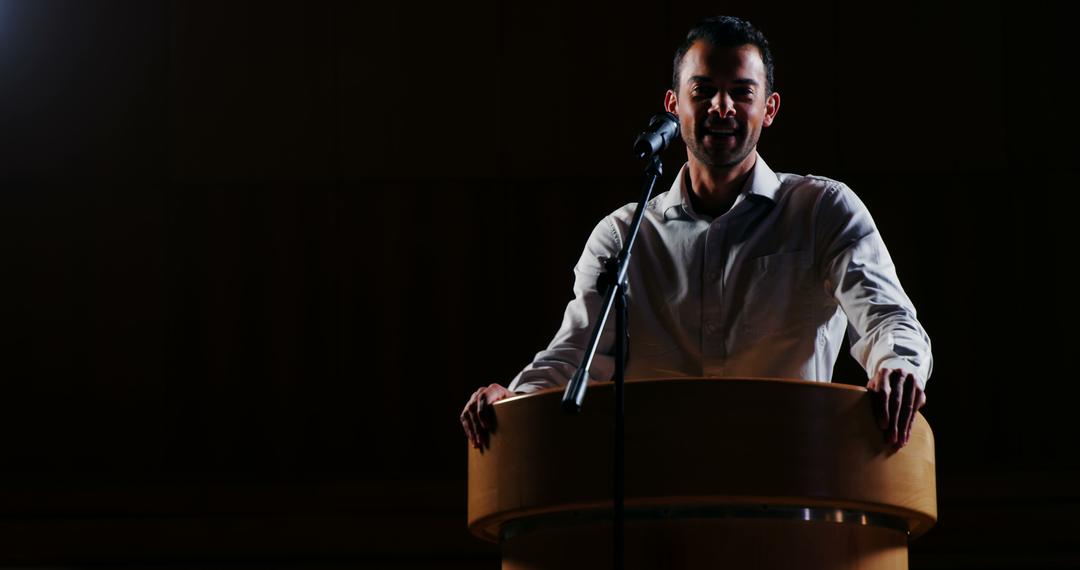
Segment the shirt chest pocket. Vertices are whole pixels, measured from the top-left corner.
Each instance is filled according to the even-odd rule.
[[[811,255],[809,250],[777,253],[750,259],[747,268],[749,276],[745,283],[746,288],[741,308],[741,331],[756,337],[782,333],[805,326],[812,321],[813,293],[815,289]]]

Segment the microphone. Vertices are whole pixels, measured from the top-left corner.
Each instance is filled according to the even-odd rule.
[[[639,158],[647,158],[663,151],[680,133],[678,117],[669,112],[665,112],[653,116],[650,120],[649,125],[636,139],[634,145],[634,153]]]

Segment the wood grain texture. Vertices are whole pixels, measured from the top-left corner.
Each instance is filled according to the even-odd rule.
[[[626,399],[626,507],[672,506],[779,505],[854,509],[902,518],[913,538],[927,531],[937,519],[934,441],[929,425],[918,415],[909,444],[896,452],[886,445],[873,417],[869,393],[862,387],[771,379],[677,379],[629,381]],[[611,492],[611,454],[613,385],[592,385],[581,414],[569,417],[558,410],[562,390],[553,389],[506,400],[495,405],[497,427],[487,450],[469,450],[468,523],[473,534],[495,541],[504,522],[556,511],[609,509]]]

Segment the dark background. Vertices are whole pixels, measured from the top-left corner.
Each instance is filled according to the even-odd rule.
[[[1080,568],[1076,366],[1073,193],[1077,190],[1074,28],[1059,4],[815,1],[780,4],[717,2],[341,2],[0,0],[0,564],[19,566],[497,568],[498,550],[465,530],[465,444],[456,415],[477,385],[509,381],[553,335],[570,292],[572,266],[597,219],[638,195],[638,167],[628,156],[629,143],[663,101],[673,49],[696,20],[719,12],[745,16],[765,31],[774,46],[781,111],[759,148],[775,171],[820,174],[848,182],[871,208],[934,344],[936,366],[924,411],[937,436],[940,523],[912,546],[912,568]],[[863,383],[862,371],[843,355],[837,381]],[[686,154],[669,150],[665,189]]]

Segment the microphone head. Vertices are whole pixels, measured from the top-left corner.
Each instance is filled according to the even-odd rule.
[[[679,127],[679,122],[677,116],[670,112],[665,112],[654,115],[650,120],[650,127],[657,125],[666,125],[666,128],[673,128],[677,134]]]
[[[678,118],[670,112],[664,112],[653,116],[650,120],[648,128],[637,137],[634,144],[634,154],[640,158],[645,158],[658,153],[665,149],[680,133]]]

